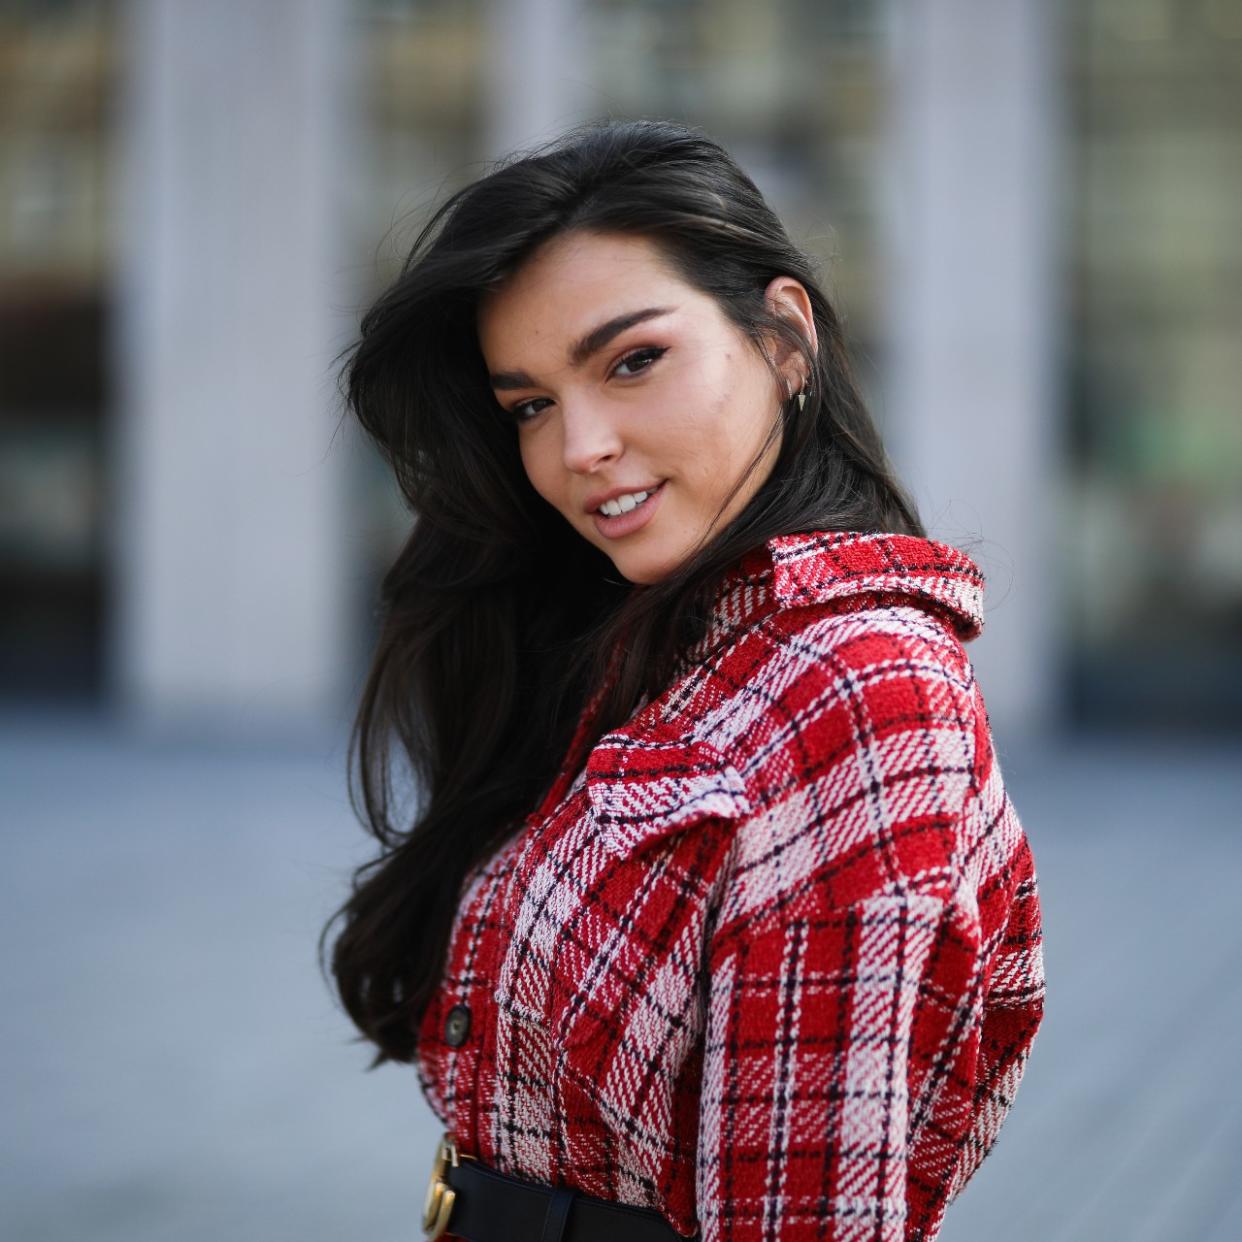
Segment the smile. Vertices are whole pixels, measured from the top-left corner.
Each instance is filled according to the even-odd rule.
[[[666,480],[646,494],[645,498],[627,510],[611,515],[599,510],[591,514],[596,527],[601,535],[611,539],[621,538],[636,532],[648,524],[653,518],[663,496],[666,486]],[[612,501],[608,507],[613,507]]]

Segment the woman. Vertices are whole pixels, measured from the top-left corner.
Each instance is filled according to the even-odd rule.
[[[968,555],[926,536],[850,376],[844,334],[806,259],[730,155],[694,128],[647,121],[588,125],[456,192],[427,223],[397,279],[366,314],[347,371],[347,401],[392,467],[418,522],[383,583],[383,628],[352,736],[366,819],[384,851],[357,873],[331,963],[346,1010],[383,1061],[414,1062],[428,1104],[446,1128],[425,1202],[428,1235],[481,1239],[929,1239],[998,1135],[1041,1019],[1044,985],[1035,865],[992,748],[986,709],[962,644],[981,632],[983,576]],[[402,812],[391,787],[392,743],[418,779],[421,803]]]

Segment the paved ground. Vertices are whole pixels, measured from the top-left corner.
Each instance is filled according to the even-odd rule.
[[[0,917],[3,929],[3,1125],[0,1129],[0,1235],[15,1242],[274,1242],[408,1242],[419,1237],[422,1199],[436,1127],[406,1066],[363,1073],[368,1054],[332,1001],[315,963],[314,939],[367,847],[346,803],[340,738],[273,748],[202,747],[141,743],[85,718],[0,719]],[[1242,745],[1091,740],[1038,753],[999,753],[1035,852],[1045,908],[1049,1010],[1016,1104],[997,1145],[947,1217],[942,1242],[1235,1242],[1242,1234],[1242,1088],[1237,1071],[1242,1009]]]

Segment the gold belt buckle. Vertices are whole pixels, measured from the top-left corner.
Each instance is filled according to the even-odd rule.
[[[450,1161],[454,1168],[458,1166],[461,1159],[478,1159],[460,1151],[452,1134],[446,1130],[437,1147],[424,1205],[422,1228],[429,1242],[446,1234],[448,1222],[455,1200],[456,1191],[445,1181]]]

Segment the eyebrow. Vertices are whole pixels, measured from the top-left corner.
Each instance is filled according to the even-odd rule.
[[[652,318],[671,313],[676,307],[649,307],[618,315],[592,329],[573,344],[569,354],[571,365],[578,367],[626,329]],[[529,374],[521,369],[490,374],[490,382],[494,389],[504,390],[526,388],[538,386]]]

